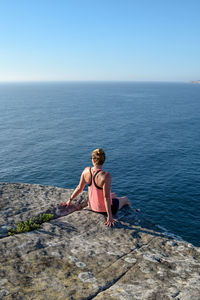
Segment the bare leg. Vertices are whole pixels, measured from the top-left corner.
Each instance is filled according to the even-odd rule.
[[[123,196],[125,197],[117,197],[117,198],[119,201],[119,211],[123,206],[128,205],[130,206],[131,204],[128,198],[129,197]]]
[[[116,193],[111,193],[112,198],[118,198]]]

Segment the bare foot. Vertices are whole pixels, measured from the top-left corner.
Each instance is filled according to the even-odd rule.
[[[121,198],[124,198],[126,200],[126,204],[130,206],[131,204],[127,196],[125,196]]]
[[[127,196],[122,196],[124,197],[120,197],[118,198],[119,202],[119,208],[120,210],[123,206],[128,205],[130,206],[131,204]]]

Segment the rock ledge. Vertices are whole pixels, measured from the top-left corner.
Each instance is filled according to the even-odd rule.
[[[71,190],[38,185],[1,183],[0,190],[1,211],[0,216],[0,299],[61,299],[112,299],[149,300],[153,299],[164,300],[172,299],[181,300],[200,300],[200,249],[188,243],[178,241],[167,236],[152,224],[144,219],[132,209],[124,208],[117,214],[118,224],[113,228],[109,229],[104,224],[104,216],[90,211],[87,207],[79,210],[87,205],[87,192],[79,196],[70,210],[58,211],[57,204],[70,198]],[[45,212],[53,212],[56,218],[49,223],[44,223],[41,229],[9,237],[7,235],[7,228],[21,221]]]

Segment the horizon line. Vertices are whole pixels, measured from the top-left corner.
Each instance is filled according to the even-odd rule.
[[[105,83],[110,83],[114,82],[123,83],[127,82],[132,83],[136,82],[139,83],[139,82],[154,83],[191,83],[194,81],[192,80],[187,80],[189,81],[183,80],[143,80],[4,80],[6,81],[0,80],[0,84],[3,83],[87,83],[92,82],[96,83],[100,82]]]

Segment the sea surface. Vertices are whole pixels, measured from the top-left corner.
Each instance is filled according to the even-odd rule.
[[[112,174],[112,191],[116,192],[119,196],[128,195],[134,208],[139,208],[145,218],[187,241],[200,246],[200,85],[183,83],[81,82],[62,82],[52,83],[0,83],[0,182],[20,182],[50,185],[66,188],[75,188],[84,167],[91,165],[91,152],[96,148],[101,147],[105,150],[107,157],[104,168]]]

